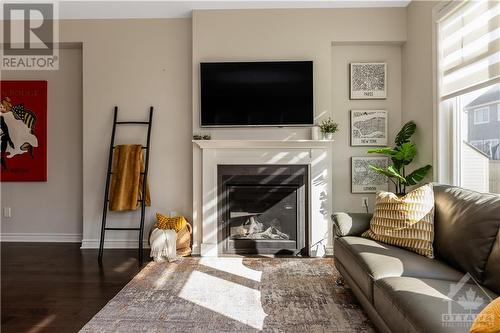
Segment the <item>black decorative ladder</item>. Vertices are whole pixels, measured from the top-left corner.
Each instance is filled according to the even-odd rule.
[[[104,197],[102,220],[98,261],[102,263],[105,236],[106,230],[134,230],[139,231],[139,252],[138,254],[139,262],[143,263],[143,241],[146,201],[146,188],[149,163],[150,141],[152,123],[153,113],[153,107],[151,106],[149,110],[149,121],[117,121],[118,107],[115,105],[114,110],[113,123],[109,153],[107,173]],[[145,150],[144,165],[144,170],[141,174],[143,178],[142,187],[142,196],[140,200],[141,206],[141,210],[140,227],[136,228],[107,227],[106,222],[109,200],[109,191],[111,175],[113,174],[112,169],[114,150],[116,148],[115,141],[116,125],[147,125],[147,142],[143,149]]]

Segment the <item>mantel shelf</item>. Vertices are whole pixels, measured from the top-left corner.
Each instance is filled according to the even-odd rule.
[[[267,148],[277,148],[306,149],[327,149],[335,140],[192,140],[193,143],[197,145],[202,149],[228,149],[239,148],[244,149]]]

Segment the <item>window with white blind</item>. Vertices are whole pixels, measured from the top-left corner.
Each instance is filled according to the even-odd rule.
[[[482,192],[500,193],[500,121],[495,120],[495,111],[500,101],[500,1],[483,1],[448,2],[441,7],[436,27],[437,55],[437,81],[439,104],[437,119],[438,150],[437,161],[439,168],[438,181],[443,181]]]

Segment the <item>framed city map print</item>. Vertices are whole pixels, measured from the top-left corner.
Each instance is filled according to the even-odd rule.
[[[0,81],[0,92],[1,96],[0,105],[1,139],[1,181],[47,181],[47,81]]]
[[[387,146],[388,140],[388,131],[387,126],[388,120],[387,111],[383,110],[351,110],[351,146]]]
[[[350,99],[385,99],[387,96],[387,63],[350,63]]]
[[[374,193],[381,190],[386,191],[388,190],[388,181],[387,177],[372,170],[368,165],[373,165],[382,168],[386,168],[388,164],[388,159],[385,157],[368,157],[352,157],[351,160],[352,193]]]

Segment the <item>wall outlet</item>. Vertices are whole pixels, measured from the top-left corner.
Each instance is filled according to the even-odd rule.
[[[368,197],[362,197],[361,204],[361,205],[363,208],[368,207]]]
[[[10,218],[12,217],[11,208],[9,207],[4,207],[3,210],[3,217],[6,218]]]

